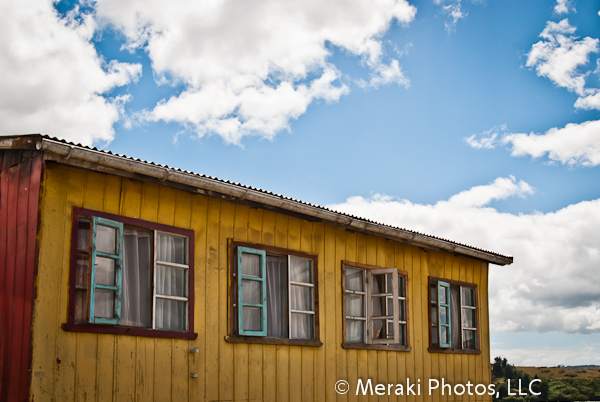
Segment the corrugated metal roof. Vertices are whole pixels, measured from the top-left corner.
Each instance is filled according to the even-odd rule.
[[[512,262],[512,257],[463,243],[456,242],[448,239],[394,226],[357,216],[333,210],[319,205],[288,197],[268,191],[239,183],[221,179],[189,171],[171,167],[163,164],[157,164],[153,162],[131,157],[126,155],[117,154],[110,151],[71,142],[51,136],[34,134],[36,135],[17,136],[21,138],[26,137],[37,137],[66,145],[72,147],[96,152],[113,157],[133,161],[151,166],[160,167],[168,170],[182,173],[225,184],[231,185],[248,190],[271,196],[321,210],[329,212],[358,221],[364,222],[395,230],[397,230],[441,241],[458,246],[464,247],[502,258],[507,260],[507,264]]]

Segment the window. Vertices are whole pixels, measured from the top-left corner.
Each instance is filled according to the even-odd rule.
[[[231,290],[230,304],[231,318],[231,332],[227,340],[233,342],[249,342],[302,344],[320,346],[318,324],[318,300],[316,268],[316,256],[284,249],[237,242],[232,242],[230,247],[232,251]]]
[[[343,348],[360,348],[408,350],[407,309],[406,284],[406,273],[394,268],[383,269],[378,267],[344,261],[342,266],[343,274],[343,310],[345,330]]]
[[[98,212],[75,208],[73,215],[72,261],[69,320],[63,327],[67,330],[108,333],[121,333],[146,336],[161,336],[194,339],[193,326],[193,276],[192,257],[193,231]]]
[[[429,278],[430,330],[430,351],[457,353],[471,353],[478,352],[478,322],[477,289],[475,284],[436,278]]]

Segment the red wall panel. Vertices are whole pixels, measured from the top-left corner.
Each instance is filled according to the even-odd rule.
[[[42,153],[30,150],[0,150],[0,372],[0,401],[28,401],[30,374],[30,352],[31,326],[34,279],[36,264],[36,239],[38,220],[39,193],[43,162]]]

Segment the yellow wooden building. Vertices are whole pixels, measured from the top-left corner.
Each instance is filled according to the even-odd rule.
[[[478,395],[490,382],[490,352],[488,310],[488,264],[509,265],[513,258],[436,237],[376,223],[245,186],[36,135],[0,138],[0,161],[4,161],[0,197],[0,251],[17,256],[0,267],[18,286],[4,283],[3,323],[2,334],[0,399],[8,401],[293,401],[492,400],[487,391]],[[25,257],[19,257],[19,244],[10,242],[12,216],[16,216],[14,234],[23,229],[17,222],[28,221],[27,233],[33,233]],[[26,299],[20,312],[5,308],[10,297]],[[23,190],[8,190],[13,177],[29,177]],[[459,396],[455,384],[483,385]],[[430,380],[438,380],[441,386],[429,393]],[[449,385],[442,396],[441,378]],[[20,206],[28,193],[28,209]]]

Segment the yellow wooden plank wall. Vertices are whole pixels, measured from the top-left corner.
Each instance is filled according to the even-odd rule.
[[[33,325],[32,398],[36,401],[170,401],[174,402],[223,400],[256,401],[347,401],[492,400],[487,396],[443,397],[439,391],[428,397],[427,383],[429,378],[444,379],[450,383],[489,383],[490,375],[487,296],[488,267],[486,263],[441,252],[427,251],[405,244],[349,231],[328,224],[312,223],[288,216],[176,190],[163,186],[49,164],[45,172],[41,218],[39,266]],[[195,330],[199,337],[194,341],[64,332],[61,328],[67,317],[71,211],[76,206],[195,230]],[[227,343],[224,338],[228,331],[228,241],[232,239],[298,250],[318,255],[321,347]],[[411,352],[392,352],[342,349],[341,260],[402,269],[408,272],[409,331]],[[428,352],[428,275],[476,283],[479,287],[481,355],[433,354]],[[358,378],[379,383],[421,382],[421,396],[385,397],[354,395]],[[337,380],[348,380],[352,388],[347,395],[337,395],[333,386]],[[189,353],[190,347],[199,348],[200,353]],[[198,379],[190,378],[190,373],[199,373]]]

